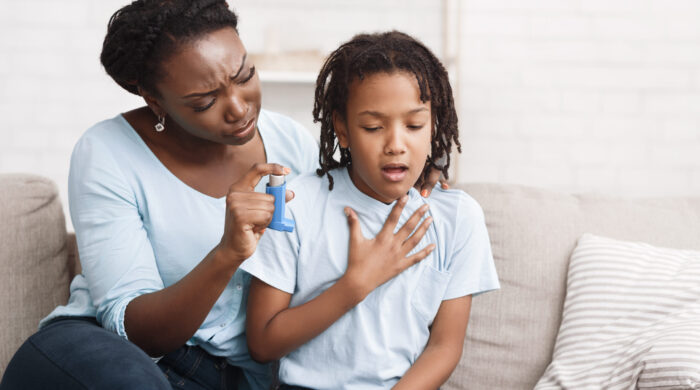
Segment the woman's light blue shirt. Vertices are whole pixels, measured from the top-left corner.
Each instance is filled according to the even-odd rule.
[[[69,180],[69,206],[78,244],[82,274],[75,277],[71,284],[71,294],[69,303],[54,310],[39,326],[58,316],[94,316],[105,328],[125,338],[124,315],[128,303],[137,296],[160,290],[177,282],[195,267],[219,242],[223,234],[226,203],[225,198],[214,198],[197,191],[180,180],[161,163],[122,115],[93,125],[79,140],[72,153]],[[188,343],[199,345],[213,355],[227,357],[230,363],[244,368],[250,383],[256,388],[269,378],[269,368],[253,362],[248,353],[245,337],[245,311],[250,276],[239,270],[235,274],[200,327]],[[293,176],[316,169],[319,147],[305,128],[285,116],[261,110],[258,125],[268,162],[278,163],[291,168]],[[256,189],[263,192],[267,180],[263,178]]]

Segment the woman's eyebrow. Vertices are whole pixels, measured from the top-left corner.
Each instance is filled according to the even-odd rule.
[[[245,53],[244,53],[241,64],[235,75],[231,76],[230,77],[231,80],[235,80],[240,74],[246,63],[247,56],[247,52]]]
[[[207,92],[204,92],[192,93],[182,97],[182,99],[186,99],[194,97],[201,97],[213,94],[218,91],[218,88]]]
[[[182,97],[182,99],[186,99],[194,97],[201,97],[214,94],[215,93],[220,89],[218,88],[217,88],[210,91],[204,92],[197,92],[186,95]],[[241,72],[245,65],[247,57],[247,53],[248,52],[244,53],[243,58],[241,64],[236,73],[232,76],[230,76],[230,79],[233,80],[237,78]]]

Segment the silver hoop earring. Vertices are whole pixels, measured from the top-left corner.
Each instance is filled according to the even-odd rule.
[[[158,132],[162,132],[165,128],[164,124],[165,120],[165,116],[159,116],[158,118],[158,122],[154,127],[157,133]]]

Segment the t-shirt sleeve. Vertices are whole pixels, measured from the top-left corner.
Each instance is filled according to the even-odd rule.
[[[276,231],[268,228],[260,240],[254,254],[243,263],[240,268],[269,285],[290,294],[294,293],[296,285],[297,263],[299,251],[299,241],[297,233],[298,229],[296,228],[291,232]]]
[[[72,154],[69,178],[69,202],[71,218],[75,229],[83,275],[96,311],[96,317],[103,327],[123,337],[127,337],[124,326],[124,313],[129,302],[137,296],[162,289],[163,283],[157,268],[152,248],[139,213],[135,196],[110,149],[98,137],[86,135],[76,145]]]
[[[462,194],[459,201],[453,247],[451,253],[448,271],[451,275],[443,300],[452,299],[468,295],[474,295],[500,288],[487,231],[483,212],[478,203],[466,194]]]

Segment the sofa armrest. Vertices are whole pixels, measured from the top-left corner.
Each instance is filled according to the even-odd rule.
[[[0,376],[10,359],[25,339],[37,330],[39,320],[49,314],[55,307],[66,303],[69,292],[69,270],[67,259],[68,248],[65,221],[56,186],[48,179],[33,175],[23,174],[0,174]]]

